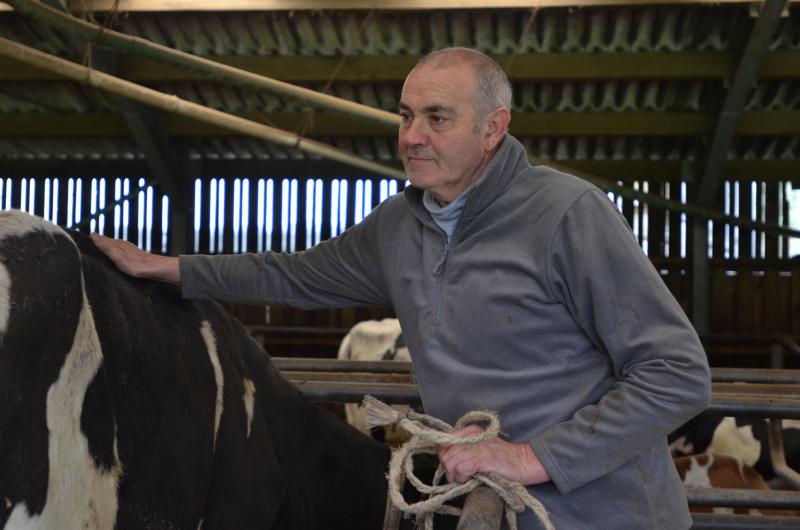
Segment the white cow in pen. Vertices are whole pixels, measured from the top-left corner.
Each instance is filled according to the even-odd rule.
[[[381,320],[371,320],[358,323],[353,327],[343,339],[338,352],[338,359],[347,360],[378,361],[383,360],[410,361],[409,351],[404,342],[400,325],[397,319],[386,318]],[[364,420],[363,414],[357,404],[347,403],[345,407],[347,421],[361,431],[369,435],[370,431]],[[385,434],[388,440],[396,439],[396,433],[391,430]],[[377,438],[381,438],[381,433],[375,433]]]

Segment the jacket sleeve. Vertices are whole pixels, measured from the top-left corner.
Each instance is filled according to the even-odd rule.
[[[179,261],[183,296],[187,298],[212,298],[230,302],[287,306],[303,309],[372,305],[387,306],[391,305],[381,271],[378,244],[386,244],[377,237],[378,207],[359,224],[351,227],[340,236],[327,240],[307,250],[290,254],[273,252],[230,255],[181,255]]]
[[[608,355],[614,382],[600,401],[577,410],[569,420],[552,426],[531,442],[534,450],[557,487],[564,493],[609,473],[660,441],[670,432],[703,410],[710,401],[710,373],[705,353],[697,335],[681,308],[641,249],[624,218],[604,194],[597,189],[581,193],[569,206],[553,232],[549,251],[548,274],[553,296],[568,308],[576,323],[600,351]]]

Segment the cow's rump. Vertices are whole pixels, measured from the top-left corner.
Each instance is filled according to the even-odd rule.
[[[178,286],[133,279],[121,274],[82,233],[71,237],[53,224],[19,212],[4,212],[0,214],[0,501],[0,528],[151,528],[293,528],[379,528],[384,506],[387,450],[301,398],[296,389],[282,379],[267,355],[217,303],[182,300]]]

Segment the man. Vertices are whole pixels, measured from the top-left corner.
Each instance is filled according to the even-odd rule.
[[[708,364],[696,333],[633,237],[623,217],[601,191],[577,178],[540,166],[530,167],[524,147],[505,131],[510,121],[511,89],[505,74],[490,58],[472,50],[457,48],[438,51],[422,59],[405,80],[400,103],[399,151],[412,186],[378,206],[362,223],[308,251],[292,255],[269,253],[256,255],[156,257],[127,244],[99,237],[97,242],[126,273],[181,282],[185,296],[308,308],[359,305],[393,305],[414,362],[425,412],[452,422],[470,409],[498,410],[506,438],[470,447],[442,447],[440,454],[450,481],[463,481],[478,471],[493,471],[524,484],[546,506],[557,529],[685,529],[691,525],[684,492],[667,450],[666,434],[708,406],[710,388]],[[520,518],[520,528],[538,528],[531,512]]]

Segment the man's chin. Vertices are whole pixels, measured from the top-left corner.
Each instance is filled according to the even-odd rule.
[[[430,176],[422,173],[418,171],[412,172],[406,171],[406,176],[409,181],[413,186],[418,188],[425,189],[430,180]]]

